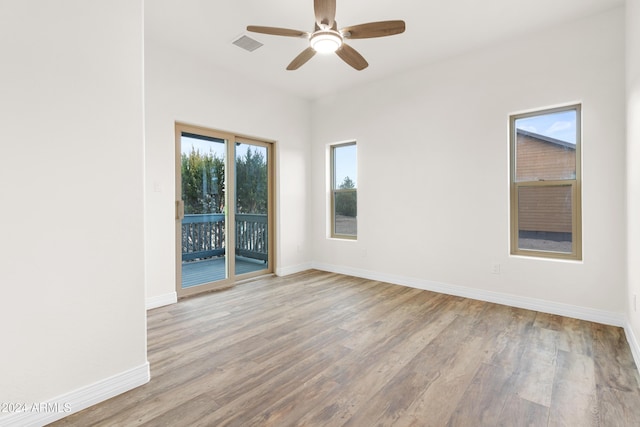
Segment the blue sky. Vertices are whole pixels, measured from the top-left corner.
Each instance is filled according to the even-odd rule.
[[[335,152],[335,163],[336,183],[338,187],[343,182],[345,177],[347,176],[355,183],[357,189],[357,147],[354,143],[353,145],[338,147]]]
[[[576,140],[576,110],[569,110],[560,112],[518,119],[516,121],[516,128],[521,129],[564,141],[575,144]]]
[[[181,154],[189,154],[193,148],[198,151],[202,154],[206,154],[210,152],[217,154],[218,158],[224,158],[224,154],[226,149],[224,143],[221,143],[183,136],[181,138]]]

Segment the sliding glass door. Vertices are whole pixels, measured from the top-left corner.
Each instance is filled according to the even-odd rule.
[[[236,143],[235,152],[235,242],[236,246],[235,255],[235,275],[251,273],[269,268],[269,191],[270,187],[269,164],[269,145],[255,141],[251,142],[245,141]]]
[[[232,134],[176,123],[176,238],[177,242],[176,289],[179,297],[230,286],[237,280],[272,272],[272,183],[271,154],[272,144],[239,137]]]

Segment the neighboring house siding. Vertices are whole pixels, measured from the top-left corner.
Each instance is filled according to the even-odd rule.
[[[572,229],[572,213],[570,208],[571,190],[572,189],[568,186],[541,189],[532,187],[525,188],[521,188],[520,193],[519,201],[521,209],[519,219],[519,229],[523,231],[538,231],[558,233],[571,233]]]
[[[571,170],[575,171],[575,149],[545,141],[531,136],[525,136],[518,132],[517,139],[517,172],[516,181],[528,181],[542,179],[549,181],[559,179],[568,179],[564,171]]]
[[[519,229],[523,231],[537,231],[557,233],[571,233],[572,220],[571,203],[571,191],[569,186],[565,187],[539,188],[521,188],[519,196],[520,211],[519,220]],[[517,139],[516,161],[518,166],[516,180],[521,181],[527,181],[567,179],[566,170],[575,171],[575,148],[560,145],[529,135],[523,135],[518,132]]]

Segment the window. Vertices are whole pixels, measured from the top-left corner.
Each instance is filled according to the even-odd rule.
[[[331,237],[351,239],[356,239],[357,235],[357,167],[356,158],[357,150],[355,142],[331,146],[331,230]]]
[[[565,107],[510,116],[511,176],[511,254],[553,258],[581,260],[581,166],[580,162],[581,134],[581,109],[579,104]]]

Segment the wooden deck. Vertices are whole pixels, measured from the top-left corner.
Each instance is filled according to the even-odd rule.
[[[637,371],[623,329],[589,322],[325,272],[309,271],[285,277],[266,277],[240,284],[230,289],[189,298],[148,312],[148,359],[151,365],[151,382],[57,422],[53,426],[240,426],[244,427],[443,426],[477,427],[482,426],[640,426],[640,391]]]
[[[186,288],[202,284],[225,279],[225,257],[218,257],[200,261],[183,262],[182,267],[182,287]],[[268,265],[265,262],[244,257],[236,256],[235,260],[236,266],[236,275],[244,274],[261,270],[266,269]]]

